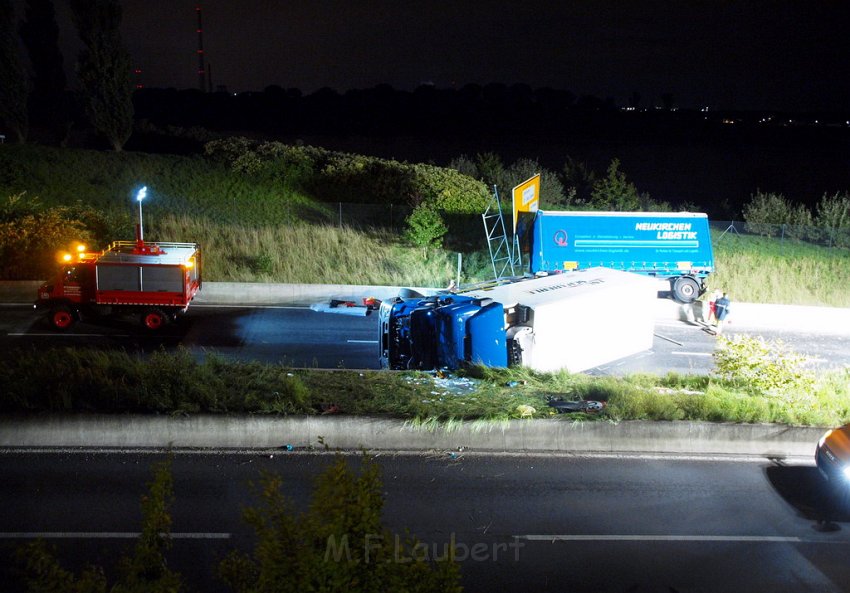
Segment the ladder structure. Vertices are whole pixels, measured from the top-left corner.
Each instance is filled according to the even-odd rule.
[[[495,279],[503,278],[509,270],[511,276],[515,276],[515,267],[521,267],[521,261],[517,258],[521,257],[517,238],[514,237],[515,248],[512,248],[512,244],[508,239],[502,210],[497,188],[494,184],[492,197],[482,217]]]

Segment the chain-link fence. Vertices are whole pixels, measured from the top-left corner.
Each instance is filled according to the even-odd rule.
[[[411,207],[389,204],[364,204],[337,202],[326,204],[332,213],[328,221],[340,227],[345,226],[360,229],[374,228],[399,233],[404,231],[406,219],[412,211]]]
[[[783,243],[787,241],[801,242],[833,248],[850,248],[850,228],[836,228],[782,224],[755,223],[736,221],[710,221],[710,227],[715,233],[715,240],[719,242],[727,236],[759,236],[777,239]]]

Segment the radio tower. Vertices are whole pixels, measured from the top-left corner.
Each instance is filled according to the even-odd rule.
[[[198,84],[199,88],[202,92],[206,92],[205,76],[206,78],[206,70],[204,60],[203,38],[202,17],[202,10],[200,4],[196,5],[197,23],[198,45],[197,56],[198,54]]]

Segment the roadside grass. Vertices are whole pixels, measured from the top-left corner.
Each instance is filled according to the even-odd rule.
[[[722,239],[718,239],[718,233],[714,233],[714,247],[717,270],[709,279],[709,286],[729,292],[732,299],[742,302],[850,307],[850,292],[846,288],[850,282],[850,250],[816,245],[789,239],[780,239],[748,235],[724,235]]]
[[[442,286],[454,275],[452,253],[433,251],[426,260],[421,249],[404,246],[397,236],[383,230],[358,230],[344,226],[298,223],[274,225],[225,224],[210,226],[195,217],[168,214],[152,222],[148,236],[161,240],[173,240],[177,237],[190,237],[202,245],[204,256],[204,276],[207,280],[241,282],[281,282],[285,283]]]
[[[65,348],[52,350],[16,349],[9,352],[0,371],[0,413],[150,413],[176,415],[204,413],[223,414],[319,415],[335,414],[397,418],[423,430],[455,430],[466,423],[474,430],[492,430],[515,418],[554,418],[571,421],[680,420],[719,422],[833,426],[850,421],[850,369],[821,374],[811,398],[792,401],[767,396],[739,384],[711,376],[664,375],[660,377],[638,374],[622,378],[589,376],[564,372],[540,373],[524,369],[495,369],[476,367],[448,375],[440,373],[298,369],[279,364],[233,361],[209,352],[200,361],[187,350],[161,351],[145,356],[125,351]],[[548,403],[549,397],[566,401],[595,400],[607,404],[601,413],[558,414]]]

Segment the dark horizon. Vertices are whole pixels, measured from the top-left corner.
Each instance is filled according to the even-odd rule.
[[[411,91],[426,83],[440,89],[460,89],[469,84],[485,85],[492,83],[567,90],[576,95],[598,97],[618,105],[652,109],[667,102],[684,109],[796,112],[846,112],[850,107],[850,79],[846,75],[846,61],[850,53],[850,39],[843,30],[846,19],[840,3],[767,0],[744,2],[700,1],[687,3],[653,0],[632,3],[529,0],[520,7],[509,3],[471,1],[452,4],[425,1],[411,5],[383,0],[362,0],[358,3],[325,0],[302,5],[264,0],[203,1],[205,59],[211,68],[213,88],[221,85],[231,92],[261,91],[270,86],[299,89],[306,95],[326,87],[341,93],[386,84],[399,91]],[[124,0],[123,38],[136,68],[143,70],[137,81],[147,88],[189,89],[198,87],[197,62],[196,3],[188,0]],[[66,71],[74,87],[73,66],[79,46],[66,3],[55,2]],[[17,0],[22,16],[24,1]]]

